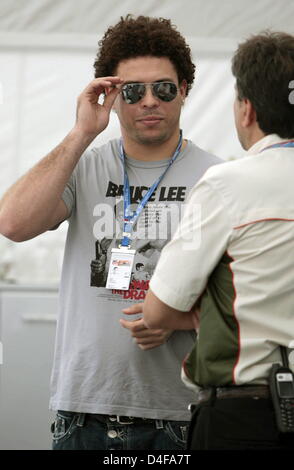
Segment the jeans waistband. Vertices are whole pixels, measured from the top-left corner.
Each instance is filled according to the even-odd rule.
[[[94,415],[89,415],[94,417],[100,421],[108,423],[108,422],[112,423],[125,424],[133,424],[142,422],[147,423],[153,424],[158,420],[147,418],[134,417],[126,416],[112,415],[96,414],[92,414]]]
[[[154,419],[149,418],[131,417],[127,416],[111,415],[83,413],[77,413],[77,426],[84,427],[85,419],[95,419],[105,424],[119,424],[123,425],[144,424],[151,424],[155,425],[158,430],[164,427],[164,420]]]

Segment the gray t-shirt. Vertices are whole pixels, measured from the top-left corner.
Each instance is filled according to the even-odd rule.
[[[62,274],[54,364],[52,373],[50,409],[174,420],[189,420],[188,404],[193,400],[193,395],[183,384],[180,377],[181,363],[194,344],[195,336],[194,331],[174,331],[166,343],[153,349],[144,351],[140,349],[131,336],[130,332],[120,325],[119,318],[134,319],[139,316],[128,316],[122,313],[123,308],[144,300],[151,277],[162,248],[170,238],[178,224],[188,192],[211,165],[221,163],[218,158],[203,151],[189,141],[169,170],[147,204],[135,228],[132,248],[137,248],[129,291],[105,289],[111,249],[120,243],[123,219],[123,174],[119,151],[119,140],[114,140],[101,147],[86,151],[76,167],[64,191],[63,199],[70,211],[69,223]],[[164,171],[169,160],[150,162],[136,160],[126,157],[126,166],[130,184],[132,208],[135,209],[147,190]]]

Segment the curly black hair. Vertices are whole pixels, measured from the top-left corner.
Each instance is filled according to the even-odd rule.
[[[294,137],[294,106],[290,101],[289,97],[291,91],[290,84],[294,79],[294,36],[281,32],[272,32],[268,30],[256,35],[251,36],[248,40],[240,44],[232,60],[232,72],[236,79],[236,84],[239,100],[246,98],[250,100],[256,112],[257,121],[261,130],[267,135],[272,133],[276,133],[282,138],[290,138]]]
[[[108,28],[102,39],[99,42],[99,47],[94,65],[95,73],[95,77],[113,76],[120,61],[141,56],[145,56],[166,57],[171,61],[176,70],[179,82],[180,84],[184,78],[187,83],[187,95],[194,81],[195,66],[192,61],[191,56],[191,51],[185,40],[170,20],[162,18],[154,18],[143,16],[139,16],[135,18],[131,15],[127,15],[125,18],[121,17],[120,21],[114,26]]]

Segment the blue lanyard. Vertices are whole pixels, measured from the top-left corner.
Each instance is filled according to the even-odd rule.
[[[141,213],[151,197],[154,192],[163,179],[167,172],[178,156],[181,150],[183,138],[182,137],[182,130],[180,130],[180,135],[177,147],[175,151],[166,168],[162,174],[153,184],[143,198],[139,203],[136,211],[132,213],[130,209],[131,203],[131,195],[128,175],[127,174],[125,160],[125,154],[122,139],[120,141],[120,157],[122,161],[123,168],[124,174],[124,218],[123,237],[121,242],[121,246],[126,247],[130,247],[130,237],[133,227]]]
[[[290,140],[290,141],[283,142],[271,145],[267,147],[262,150],[263,151],[274,148],[289,147],[294,147],[294,140]]]

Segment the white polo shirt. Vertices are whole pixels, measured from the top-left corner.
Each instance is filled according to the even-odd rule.
[[[160,300],[178,310],[189,311],[198,299],[201,304],[199,335],[194,348],[184,363],[184,377],[191,385],[210,386],[253,384],[265,384],[272,364],[281,360],[279,345],[288,346],[294,339],[294,147],[285,147],[268,149],[267,146],[287,141],[273,134],[265,137],[252,146],[245,158],[209,168],[202,179],[191,191],[185,214],[172,240],[163,250],[150,284],[151,289]]]

